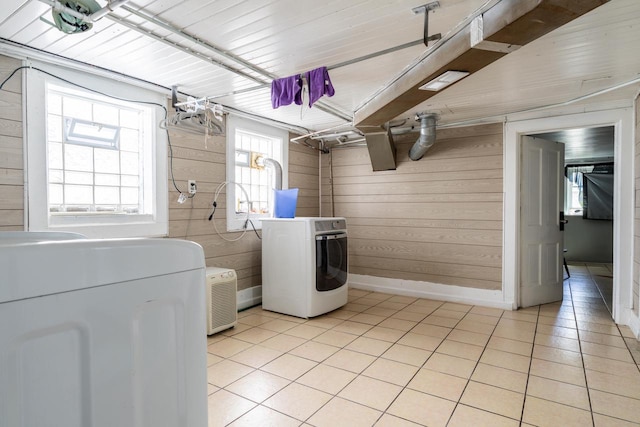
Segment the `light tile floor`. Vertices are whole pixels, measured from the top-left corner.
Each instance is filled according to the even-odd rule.
[[[564,302],[511,311],[363,291],[350,289],[348,304],[339,310],[308,320],[272,313],[256,307],[240,313],[237,327],[208,338],[209,426],[421,426],[640,426],[640,345],[627,327],[617,327],[613,322],[587,269],[571,268],[572,276],[565,283]]]
[[[594,282],[600,293],[608,310],[612,312],[613,286],[613,265],[606,263],[591,263],[569,262],[571,274],[577,276],[590,276]]]

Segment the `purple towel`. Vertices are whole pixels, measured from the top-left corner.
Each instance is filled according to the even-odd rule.
[[[326,95],[330,97],[334,95],[335,91],[330,79],[328,71],[326,67],[322,67],[306,72],[305,76],[309,86],[309,108],[320,98],[324,95]]]
[[[302,87],[300,76],[298,75],[273,80],[271,86],[271,97],[273,109],[283,106],[290,105],[293,101],[298,105],[302,105],[301,92]]]

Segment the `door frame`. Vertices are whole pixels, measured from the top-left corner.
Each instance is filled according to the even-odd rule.
[[[631,321],[633,298],[633,279],[634,179],[634,158],[633,107],[607,110],[509,122],[505,123],[504,138],[504,180],[503,285],[503,293],[504,301],[516,309],[519,303],[520,259],[519,247],[520,241],[520,218],[521,148],[523,135],[583,127],[614,126],[614,159],[615,165],[614,176],[613,279],[613,318],[616,323],[627,324]]]

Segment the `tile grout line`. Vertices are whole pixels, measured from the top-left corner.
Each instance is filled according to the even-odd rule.
[[[437,352],[436,351],[440,346],[453,331],[455,328],[466,316],[475,306],[471,306],[470,310],[466,312],[465,311],[465,316],[464,316],[457,321],[454,327],[450,328],[447,327],[447,329],[451,329],[438,345],[434,349],[429,356],[418,368],[418,369],[414,375],[408,380],[407,384],[403,386],[397,396],[387,405],[386,409],[382,410],[381,412],[382,412],[380,416],[377,420],[376,422],[377,422],[386,414],[388,410],[402,393],[402,392],[406,390],[408,385],[415,377],[420,371],[428,361],[433,354]],[[410,329],[404,332],[404,334],[395,341],[394,340],[394,344],[399,343],[397,342],[413,330],[417,325],[421,323],[448,302],[441,302],[441,303],[428,314],[427,314],[423,317],[421,321],[416,322],[416,325]],[[378,360],[382,358],[381,355],[380,356],[376,356],[376,359],[367,366],[370,366]],[[346,399],[344,399],[361,405],[362,405],[361,403],[350,401],[352,400]],[[379,409],[368,407],[370,406],[363,405],[364,406],[372,409],[377,410]],[[412,422],[414,422],[410,420],[407,420],[401,417],[397,417],[404,420]],[[340,390],[343,390],[348,386],[348,384],[346,385]],[[456,401],[456,406],[454,407],[454,411],[457,406],[457,402]],[[388,316],[387,319],[391,318],[393,316]],[[349,384],[355,380],[355,378],[349,383]],[[375,327],[379,325],[379,324],[372,326]],[[361,372],[358,376],[363,375]],[[333,396],[337,398],[337,394]],[[441,326],[439,325],[432,325],[435,326]],[[383,359],[386,360],[391,360],[389,359]],[[407,307],[411,305],[410,303]],[[401,311],[403,310],[399,310],[397,311]],[[494,329],[495,331],[495,327],[494,325]],[[485,343],[485,347],[486,349],[486,345]],[[428,351],[430,350],[426,350],[424,351]],[[399,362],[397,363],[401,363],[403,362]],[[321,408],[317,410],[319,411]],[[309,418],[311,418],[312,414]],[[478,361],[476,364],[479,363]],[[371,306],[374,307],[376,306]],[[359,335],[362,336],[364,335]],[[388,383],[391,384],[393,383]],[[411,390],[413,389],[408,389]],[[425,393],[428,394],[430,393]],[[434,396],[437,397],[439,396]],[[449,399],[444,399],[447,400]],[[453,416],[453,411],[452,414]]]
[[[379,356],[375,356],[377,357],[370,363],[359,373],[350,381],[344,386],[325,403],[322,405],[315,411],[306,418],[302,423],[309,423],[309,421],[314,415],[320,411],[335,398],[337,398],[339,393],[347,387],[354,381],[369,367],[379,359]],[[376,424],[384,414],[387,410],[381,412],[380,416],[376,420]],[[368,308],[367,310],[374,307],[383,302],[382,300],[374,305]],[[367,406],[361,404],[357,402],[352,402],[364,406],[368,408],[376,410],[375,408],[371,408]],[[367,296],[365,294],[363,297],[357,298],[353,301],[350,301],[355,303],[358,299],[363,298]],[[370,324],[371,328],[365,332],[367,332],[371,329],[375,328],[378,324],[375,325],[371,325]],[[353,317],[357,316],[359,314],[363,314],[365,310],[363,312],[359,312],[355,315]],[[339,348],[346,349],[346,346],[351,343]],[[356,336],[363,337],[365,333]],[[327,330],[332,330],[336,325]],[[389,318],[388,315],[385,320]],[[353,321],[353,322],[360,323],[360,322]],[[320,362],[319,365],[323,363],[324,362]],[[351,402],[351,400],[345,399]],[[312,341],[313,339],[307,340]],[[311,387],[315,390],[315,388]],[[383,321],[379,322],[380,323]],[[367,323],[362,323],[365,324]],[[362,353],[365,354],[367,353]],[[336,368],[339,369],[341,368]]]
[[[571,280],[569,279],[568,287],[569,293],[571,297],[572,307],[572,311],[574,316],[576,327],[577,339],[580,352],[580,358],[582,362],[583,373],[585,380],[586,391],[589,404],[589,410],[591,418],[592,425],[595,425],[595,420],[594,416],[588,377],[586,373],[586,365],[584,359],[584,354],[582,350],[582,342],[580,338],[580,330],[578,326],[578,319],[576,315],[575,305],[573,299],[573,290]]]
[[[390,319],[395,319],[394,316],[411,306],[416,301],[406,304],[402,309],[389,309],[395,312],[384,316],[377,314],[385,319],[375,324],[350,320],[359,314],[365,314],[366,311],[376,307],[389,299],[388,299],[378,301],[361,312],[357,312],[349,318],[343,318],[337,317],[340,321],[339,323],[325,327],[320,328],[324,330],[320,335],[330,331],[339,332],[343,331],[335,331],[334,328],[348,321],[368,326],[370,328],[361,333],[357,334],[349,332],[343,332],[355,336],[354,340],[364,337],[379,341],[383,341],[391,345],[390,347],[384,350],[380,355],[376,355],[370,363],[359,372],[347,371],[357,375],[336,392],[332,393],[310,386],[306,386],[312,389],[320,391],[329,395],[329,400],[323,404],[304,420],[298,419],[279,410],[263,405],[264,402],[285,388],[294,383],[305,386],[305,385],[297,382],[300,378],[316,367],[323,365],[326,360],[332,356],[330,355],[319,361],[302,356],[296,356],[314,362],[315,366],[301,374],[292,380],[273,373],[273,375],[287,380],[288,384],[281,389],[273,393],[260,403],[225,388],[256,371],[263,372],[262,367],[271,362],[269,361],[257,368],[240,362],[235,362],[251,368],[251,372],[235,380],[230,384],[224,387],[218,389],[227,391],[226,392],[247,400],[253,404],[251,408],[238,416],[233,420],[229,421],[227,425],[237,421],[240,418],[259,407],[263,407],[282,415],[293,419],[303,424],[308,421],[320,411],[328,405],[334,398],[339,397],[347,401],[381,413],[373,424],[379,422],[385,415],[397,417],[387,412],[405,390],[414,390],[408,387],[408,386],[422,369],[426,369],[425,366],[431,358],[444,344],[451,336],[456,329],[468,316],[476,306],[472,305],[464,314],[461,318],[457,319],[451,326],[443,326],[450,330],[441,338],[437,346],[434,347],[432,351],[422,348],[423,351],[430,351],[430,353],[422,363],[418,366],[400,360],[388,359],[382,356],[393,346],[398,345],[399,341],[413,330],[417,326],[421,324],[430,325],[436,327],[444,327],[438,324],[422,323],[427,319],[444,306],[448,302],[438,301],[438,306],[434,308],[429,308],[429,314],[414,312],[420,315],[415,317],[422,316],[421,320],[396,318],[399,320],[410,322],[414,324],[409,330],[391,328],[403,333],[391,341],[384,339],[369,337],[365,337],[365,334],[375,328],[385,328],[379,324]],[[409,378],[405,385],[401,387],[397,394],[384,409],[380,409],[342,397],[337,395],[341,392],[358,378],[362,376],[379,380],[391,384],[397,384],[364,375],[363,374],[367,369],[380,360],[391,361],[412,366],[417,368],[416,372]],[[589,403],[589,409],[591,416],[592,424],[596,423],[591,400],[591,395],[587,377],[581,335],[581,331],[578,327],[578,319],[577,315],[583,316],[583,306],[577,307],[574,303],[574,291],[582,290],[578,294],[584,299],[585,307],[590,307],[589,292],[588,288],[581,289],[576,282],[573,286],[570,280],[567,286],[567,293],[571,301],[571,312],[573,315],[573,323],[576,329],[577,338],[580,355],[580,359],[582,363],[582,371],[585,381],[585,386]],[[451,423],[454,414],[460,405],[462,397],[468,388],[484,354],[488,351],[488,346],[502,320],[518,320],[518,319],[505,316],[506,312],[503,309],[499,316],[491,316],[497,319],[481,351],[479,356],[476,360],[463,388],[447,420],[446,424]],[[523,426],[523,420],[525,407],[527,400],[527,393],[532,371],[533,356],[536,345],[535,341],[539,334],[543,333],[541,327],[546,324],[541,323],[542,310],[542,306],[538,305],[536,315],[535,326],[531,351],[524,392],[523,393],[523,401],[519,424]],[[272,360],[276,360],[286,354],[289,354],[296,349],[309,343],[316,343],[325,344],[314,340],[317,336],[310,338],[304,338],[303,342],[284,352]],[[262,329],[277,333],[273,338],[279,336],[290,336],[284,331],[274,331],[262,327],[263,323],[259,324],[243,324],[250,327],[247,331],[253,328]],[[233,333],[225,338],[233,338],[251,345],[248,349],[243,350],[237,353],[262,345],[265,340],[258,342],[245,341],[240,338],[235,338]],[[623,339],[626,349],[631,353],[628,342],[624,338],[619,325],[615,325],[619,336]],[[337,346],[326,344],[336,348],[336,351],[346,350],[346,348],[353,340],[344,345]],[[516,419],[481,408],[476,409],[514,420]],[[359,299],[366,298],[367,294],[350,301],[356,304]],[[230,360],[236,353],[228,357],[224,357],[223,360]],[[409,421],[416,422],[398,415],[398,418]],[[464,341],[452,340],[464,344],[471,344]],[[352,350],[360,353],[375,356],[373,354]],[[299,324],[302,325],[308,323],[308,319]],[[451,355],[449,356],[464,359],[464,357]],[[460,331],[471,332],[475,332],[460,329]],[[636,363],[636,367],[640,370],[640,366]],[[207,347],[215,343],[215,342],[207,345]],[[393,338],[393,335],[386,338]],[[338,370],[343,368],[335,367]],[[422,392],[428,395],[431,393]],[[450,318],[455,320],[455,316]],[[414,348],[420,348],[418,347],[408,346]],[[274,349],[279,352],[282,350]],[[426,335],[428,338],[432,335]],[[441,397],[435,395],[430,396]],[[449,400],[445,398],[440,399]]]
[[[289,378],[283,377],[279,375],[270,373],[266,371],[262,371],[262,367],[281,357],[286,354],[289,354],[289,352],[305,344],[313,339],[313,338],[309,339],[306,339],[306,341],[291,349],[287,351],[282,353],[281,355],[270,361],[258,368],[254,368],[253,366],[246,365],[239,362],[235,362],[249,367],[253,369],[251,372],[237,379],[231,383],[224,387],[219,388],[226,391],[239,397],[250,401],[257,404],[247,411],[241,414],[233,420],[226,424],[227,426],[231,424],[251,411],[260,406],[267,408],[271,410],[279,413],[300,422],[305,423],[305,420],[300,420],[282,412],[276,409],[263,405],[264,402],[285,388],[290,386],[291,384],[296,383],[296,380],[300,378],[310,371],[306,371],[291,381]],[[226,389],[229,385],[233,384],[249,375],[256,371],[265,372],[283,379],[290,381],[286,386],[270,395],[269,397],[265,398],[262,402],[258,403],[246,397]],[[252,344],[252,348],[259,345],[266,340],[257,343],[253,343],[243,340],[239,338],[234,338]],[[259,327],[263,324],[256,325],[248,325],[252,327],[250,329],[256,328],[265,329]],[[283,332],[279,332],[273,337],[280,335],[288,335]],[[307,319],[303,322],[299,323],[299,325],[303,325],[303,324],[307,323]],[[316,362],[317,364],[316,366],[321,364],[323,362]],[[224,358],[225,360],[229,360],[233,355],[228,358]],[[234,335],[226,337],[231,339]],[[281,319],[279,316],[273,319]],[[327,329],[327,331],[333,328]],[[235,353],[237,354],[241,352]],[[312,361],[315,362],[315,360]]]
[[[403,391],[407,389],[407,386],[420,371],[430,358],[434,354],[437,347],[436,347],[422,364],[418,368],[416,372],[409,380],[406,385],[402,386],[400,392],[391,401],[384,410],[382,410],[380,415],[376,421],[376,423],[379,422],[382,417],[386,414],[388,410],[398,398],[402,393]],[[405,331],[403,335],[394,342],[395,344],[401,339],[405,336],[419,324],[440,308],[447,302],[441,302],[440,305],[432,310],[429,314],[427,314],[423,317],[421,321],[416,322],[416,325],[409,330]],[[375,360],[368,365],[367,367],[371,366],[377,360],[381,358],[381,356],[377,356]],[[414,422],[398,416],[395,416],[401,419],[405,420],[409,422]],[[363,373],[359,373],[357,377],[352,380],[349,384],[359,377]],[[347,384],[341,391],[348,386]],[[368,408],[370,406],[362,405]],[[353,403],[361,404],[357,402],[353,402]],[[388,316],[387,319],[388,319],[392,316]],[[363,372],[367,369],[365,368],[362,372]],[[396,415],[388,414],[392,416]],[[407,307],[411,305],[410,303]],[[346,399],[350,401],[352,400]],[[403,310],[398,310],[401,311]],[[371,408],[374,409],[376,408]]]
[[[331,394],[332,397],[326,403],[322,405],[308,417],[304,420],[301,421],[304,423],[308,423],[308,422],[313,416],[324,408],[327,404],[333,400],[333,398],[339,397],[338,394],[352,383],[352,382],[356,380],[356,378],[360,377],[367,368],[374,364],[377,360],[381,359],[381,354],[380,356],[376,356],[374,360],[370,363],[348,383],[343,387],[335,394]],[[371,409],[381,412],[380,416],[377,418],[376,422],[377,422],[386,414],[388,409],[390,408],[393,403],[406,387],[407,386],[404,386],[396,398],[394,398],[388,406],[383,410],[376,409],[358,402],[355,402],[351,400],[343,398],[344,399],[348,401],[365,407]],[[441,302],[441,304],[437,307],[430,313],[425,315],[422,320],[426,319],[429,316],[434,312],[445,304],[445,302]],[[383,320],[378,323],[374,325],[371,325],[366,323],[362,323],[362,324],[368,325],[372,327],[371,328],[365,332],[365,333],[374,328],[384,321],[384,320]],[[387,300],[381,300],[381,301],[371,306],[366,310],[373,308]],[[292,383],[300,384],[296,382],[297,380],[306,374],[306,372],[297,377],[295,380],[292,380]],[[396,343],[403,337],[408,333],[409,333],[411,329],[409,330],[404,332],[404,334],[397,340],[392,343]],[[363,296],[359,298],[357,298],[350,302],[356,303],[358,299],[366,297],[366,295]],[[315,390],[317,390],[326,393],[325,391],[321,390],[319,390],[313,387],[307,386]],[[412,304],[407,304],[407,306],[400,310],[397,310],[395,314],[400,311]],[[331,328],[327,329],[327,331],[333,330],[335,326],[337,326],[340,324],[331,327]],[[355,335],[358,337],[364,337],[364,332],[363,334]],[[346,345],[339,348],[342,350],[346,349]],[[356,312],[358,313],[352,317],[358,316],[356,315],[358,314],[362,314],[365,310],[362,312]],[[386,317],[385,320],[390,319],[392,315]],[[307,340],[307,342],[312,341],[313,341],[313,338]],[[318,362],[318,365],[322,364],[324,361],[320,362]],[[353,322],[357,323],[361,323],[362,322],[352,321]],[[342,323],[350,319],[345,319]],[[416,325],[420,323],[421,321],[420,322],[416,322]],[[424,361],[422,367],[426,362],[427,361]],[[418,371],[422,368],[420,367],[419,366]],[[417,373],[413,375],[415,376],[418,373],[416,372]],[[366,353],[361,353],[364,354],[368,354]],[[338,369],[342,369],[340,368],[335,368]],[[356,350],[352,350],[350,351],[354,351]],[[385,359],[383,360],[387,360],[389,359]],[[300,345],[304,345],[304,342],[303,344]],[[304,386],[304,384],[301,384],[302,385]],[[331,365],[326,365],[329,366]],[[409,382],[411,381],[410,379]],[[382,381],[385,382],[387,381]],[[274,395],[276,394],[275,392]]]
[[[636,360],[636,358],[633,353],[632,349],[629,346],[629,344],[626,337],[623,335],[619,325],[614,323],[625,345],[625,347],[629,352],[631,356],[631,358],[639,372],[640,372],[640,360]]]
[[[408,384],[417,374],[424,366],[429,359],[436,351],[438,347],[442,344],[455,328],[470,311],[467,311],[464,317],[458,320],[453,328],[448,328],[452,330],[443,338],[441,342],[431,353],[432,353],[422,365],[418,367],[418,370],[407,383],[407,385],[403,386],[400,392],[391,402],[386,408],[386,409],[381,411],[375,408],[372,408],[368,406],[364,405],[362,406],[375,410],[382,412],[378,420],[384,415],[393,403],[402,392],[406,389]],[[256,404],[256,405],[246,412],[240,415],[235,419],[231,421],[231,423],[235,422],[238,418],[240,418],[250,411],[254,409],[258,406],[265,406],[261,403],[258,403],[247,398],[232,391],[226,389],[226,387],[240,380],[253,372],[262,370],[259,368],[255,368],[252,366],[246,365],[240,362],[236,362],[253,369],[254,370],[245,375],[237,379],[230,384],[224,387],[219,388],[227,392],[248,400]],[[301,420],[303,423],[306,422],[331,401],[334,397],[338,397],[337,394],[331,394],[332,398],[319,408],[305,420]],[[285,386],[286,389],[292,383],[301,384],[296,382],[309,371],[307,371],[296,378],[292,380],[289,379],[276,374],[272,374],[287,380],[290,381],[289,385]],[[416,325],[419,324],[439,309],[447,302],[441,302],[440,305],[432,310],[429,314],[426,314],[421,321],[416,322]],[[360,376],[366,369],[378,360],[382,358],[381,355],[375,358],[371,363],[364,368],[362,372],[357,375],[356,378]],[[252,347],[260,345],[260,342],[256,343],[245,341],[239,338],[234,338],[244,342],[246,342],[252,345]],[[305,341],[305,343],[302,343],[293,349],[300,347],[308,342],[313,341],[313,337]],[[396,343],[404,336],[410,332],[413,328],[412,329],[405,331],[403,335],[399,339],[393,342]],[[258,328],[262,329],[264,328],[260,328],[261,324],[256,325],[248,325],[252,327],[250,329],[254,328]],[[373,325],[362,323],[372,327],[371,329],[376,327],[380,324]],[[322,391],[320,392],[326,393],[325,391],[316,389],[317,388],[307,386],[315,390]],[[349,384],[355,380],[355,378],[346,385],[340,391],[347,387]],[[330,328],[326,329],[326,331],[332,330],[336,325],[335,325]],[[365,334],[353,335],[359,337],[363,337]],[[279,357],[292,351],[292,349],[279,356]],[[232,355],[223,359],[230,360],[230,357],[234,357]],[[266,407],[277,412],[283,413],[272,408]],[[323,363],[323,361],[317,362],[317,366]],[[346,346],[336,348],[342,349],[346,349]],[[385,301],[382,301],[375,305],[370,307],[371,308]],[[361,405],[363,404],[356,402],[351,402]],[[285,333],[281,332],[277,334],[280,335]],[[385,320],[390,318],[392,316],[388,316]],[[226,338],[233,338],[231,335]],[[342,323],[350,319],[345,319]],[[290,417],[292,416],[282,413],[285,415]],[[497,323],[494,327],[494,331],[497,325]],[[272,396],[278,393],[276,391]],[[300,325],[307,323],[308,322],[304,322]],[[352,321],[358,323],[362,322]],[[366,352],[361,354],[367,354]],[[352,400],[346,399],[344,399],[350,401]],[[383,359],[386,360],[391,360],[389,359]],[[407,307],[410,305],[408,303]],[[470,310],[474,307],[472,306]],[[437,324],[433,326],[438,326]],[[358,300],[356,299],[354,302]],[[397,312],[402,310],[398,310]],[[237,352],[239,353],[243,351]],[[486,344],[485,347],[486,349]],[[316,360],[311,360],[314,361]],[[393,383],[388,383],[391,384]],[[266,400],[269,398],[265,399]]]
[[[492,330],[488,340],[485,344],[481,353],[477,360],[473,370],[472,370],[460,395],[448,420],[447,421],[447,426],[451,421],[453,415],[460,404],[460,400],[461,400],[470,382],[472,377],[478,366],[483,355],[487,348],[488,344],[493,336],[498,325],[500,321],[504,315],[504,310],[503,310]],[[467,316],[472,309],[477,306],[474,305],[470,311],[466,313],[464,317],[458,322],[458,324]],[[475,409],[483,410],[489,412],[484,409],[477,408]],[[495,415],[500,415],[499,413]],[[447,336],[451,333],[450,332]]]
[[[531,348],[531,352],[529,358],[529,363],[525,385],[523,393],[523,402],[520,417],[519,424],[521,427],[524,422],[524,418],[525,406],[527,402],[527,393],[530,379],[531,375],[531,368],[533,361],[534,357],[533,356],[535,348],[535,342],[536,336],[538,332],[538,328],[540,315],[540,304],[538,307],[536,318],[533,340]]]

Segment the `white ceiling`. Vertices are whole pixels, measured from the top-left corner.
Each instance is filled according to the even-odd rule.
[[[565,163],[588,161],[613,161],[614,155],[614,134],[615,130],[613,126],[572,129],[530,135],[548,140],[563,143],[565,146]]]
[[[0,53],[17,44],[108,69],[166,87],[178,84],[180,92],[197,97],[211,96],[224,105],[307,129],[318,130],[348,122],[355,110],[364,105],[405,70],[428,53],[425,45],[419,44],[349,65],[340,65],[367,55],[419,40],[422,36],[424,16],[412,13],[412,8],[424,4],[426,0],[348,0],[320,2],[316,0],[188,0],[176,2],[163,0],[133,0],[95,23],[93,29],[81,34],[66,35],[39,19],[51,20],[51,7],[38,0],[1,0],[0,25]],[[506,56],[399,116],[398,119],[413,118],[414,113],[423,111],[438,113],[442,124],[462,122],[569,102],[594,103],[633,99],[640,86],[636,82],[615,90],[606,91],[640,78],[640,0],[612,0],[589,13]],[[293,105],[272,110],[270,99],[270,80],[327,65],[336,93],[332,98],[324,97],[311,109]],[[501,0],[440,0],[440,7],[429,14],[430,34],[441,33],[445,36],[470,17]]]

